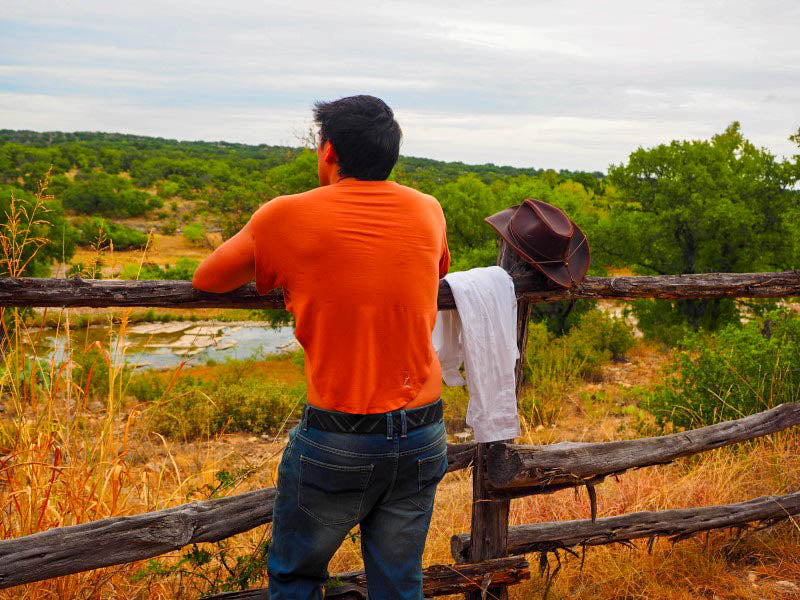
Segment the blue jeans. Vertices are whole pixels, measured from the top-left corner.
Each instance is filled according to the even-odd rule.
[[[273,537],[268,556],[269,591],[271,600],[317,600],[322,598],[322,586],[328,578],[327,566],[332,556],[355,525],[360,524],[362,552],[366,571],[369,598],[376,600],[423,600],[421,559],[431,518],[436,488],[447,468],[447,451],[444,425],[442,421],[413,429],[404,435],[401,423],[394,422],[392,433],[364,434],[330,432],[308,427],[305,418],[289,434],[289,441],[279,466],[277,492],[273,515]]]

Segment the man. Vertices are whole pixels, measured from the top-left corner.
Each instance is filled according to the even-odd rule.
[[[280,464],[273,520],[273,538],[268,561],[269,589],[271,600],[309,600],[321,598],[330,558],[353,527],[358,523],[371,600],[423,599],[421,557],[432,513],[435,491],[448,466],[441,400],[441,367],[430,340],[436,316],[439,279],[447,273],[450,262],[444,214],[435,198],[387,180],[399,154],[401,131],[390,108],[378,98],[361,95],[315,104],[314,117],[321,133],[317,154],[320,187],[300,194],[275,198],[258,209],[241,231],[214,251],[196,270],[193,286],[212,293],[232,290],[254,279],[260,295],[282,286],[288,310],[296,317],[296,337],[304,349],[308,401],[300,424],[292,430]]]

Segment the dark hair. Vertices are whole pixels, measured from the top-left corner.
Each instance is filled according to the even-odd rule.
[[[399,149],[402,132],[389,106],[377,97],[366,95],[356,95],[328,102],[317,101],[314,106],[314,120],[320,128],[320,144],[330,140],[338,156],[340,177],[353,177],[363,180],[383,180],[387,179],[399,156]]]

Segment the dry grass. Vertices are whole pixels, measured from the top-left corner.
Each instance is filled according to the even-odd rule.
[[[115,411],[89,412],[77,396],[73,405],[65,403],[65,389],[60,386],[38,410],[48,414],[48,421],[35,420],[30,409],[2,439],[3,466],[0,505],[5,516],[2,528],[4,538],[106,517],[150,511],[200,498],[192,492],[215,483],[215,473],[255,465],[258,470],[229,494],[274,485],[283,442],[244,434],[226,435],[194,443],[170,442],[139,427],[141,409],[119,402]],[[553,585],[550,598],[789,598],[791,590],[784,582],[800,581],[800,528],[784,525],[740,539],[720,532],[673,545],[659,540],[649,555],[643,542],[634,550],[621,547],[588,548],[583,571],[575,558],[568,558]],[[797,468],[800,463],[800,437],[783,433],[745,446],[714,452],[670,466],[647,468],[604,483],[598,488],[599,516],[741,501],[764,494],[789,492],[797,488]],[[630,435],[627,418],[614,413],[615,401],[625,397],[621,383],[638,384],[652,374],[644,368],[657,360],[656,350],[640,345],[627,365],[607,365],[603,383],[586,384],[573,392],[557,427],[527,432],[525,441],[537,443],[568,439],[612,439]],[[193,589],[176,577],[133,583],[130,579],[145,563],[139,563],[74,575],[0,592],[0,598],[73,598],[96,597],[163,598],[196,597]],[[450,563],[449,540],[453,534],[470,530],[471,479],[467,471],[448,474],[440,486],[424,559],[425,564]],[[589,507],[585,494],[565,491],[550,495],[512,500],[511,524],[589,518]],[[361,568],[359,545],[347,539],[330,564],[331,573]],[[269,525],[230,539],[230,549],[245,554],[271,533]],[[537,573],[538,556],[528,556],[534,568],[531,581],[513,588],[512,598],[541,597],[544,581]],[[270,361],[272,377],[299,378],[299,368],[288,361]],[[606,392],[602,406],[589,411],[577,399],[587,389]],[[213,368],[204,368],[202,375],[214,377]]]
[[[665,540],[657,542],[649,555],[645,539],[633,550],[617,546],[588,548],[583,571],[578,560],[569,558],[554,584],[552,598],[695,598],[699,597],[742,598],[778,597],[775,590],[767,594],[773,583],[783,580],[797,581],[800,574],[800,534],[790,523],[740,539],[726,532],[710,534],[673,545]],[[716,451],[695,459],[688,459],[671,466],[653,467],[621,476],[618,481],[607,481],[598,488],[598,514],[602,517],[644,510],[660,510],[737,502],[763,495],[797,490],[795,471],[800,455],[800,441],[796,435],[782,434],[739,449]],[[549,496],[533,497],[512,501],[511,521],[517,523],[589,518],[589,503],[584,493],[560,492]],[[536,577],[526,586],[531,593],[541,588],[542,578]],[[759,585],[753,585],[750,573],[755,573]],[[520,589],[517,598],[529,597]]]

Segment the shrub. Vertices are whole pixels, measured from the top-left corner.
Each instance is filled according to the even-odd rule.
[[[305,398],[305,385],[290,386],[284,383],[267,380],[260,376],[248,376],[249,361],[230,361],[230,367],[215,381],[204,381],[191,377],[180,378],[169,391],[158,374],[144,374],[133,379],[127,390],[140,401],[154,401],[166,396],[165,401],[154,405],[150,413],[150,428],[167,436],[188,439],[211,435],[223,431],[245,431],[255,433],[265,433],[274,432],[291,416],[299,417]]]
[[[129,189],[120,192],[117,201],[117,209],[112,213],[131,217],[136,216],[144,215],[148,209],[152,208],[152,196],[146,192],[141,190]]]
[[[680,310],[676,310],[676,304],[670,301],[661,300],[637,299],[632,302],[630,309],[637,321],[637,326],[646,339],[657,341],[668,346],[677,346],[680,341],[690,330]]]
[[[84,352],[76,349],[71,356],[74,363],[74,369],[73,373],[74,383],[84,390],[88,397],[106,399],[108,398],[110,381],[109,364],[110,357],[107,352],[93,345],[88,347]],[[129,370],[125,368],[115,376],[116,381],[121,382],[123,377],[129,374]]]
[[[531,323],[529,328],[525,368],[525,380],[528,384],[520,400],[521,413],[528,419],[538,423],[549,424],[556,421],[564,398],[569,388],[581,379],[598,375],[602,364],[613,358],[621,358],[634,344],[633,328],[624,319],[613,317],[597,309],[593,309],[582,315],[577,323],[566,336],[557,337],[549,331],[545,322]]]
[[[730,324],[715,334],[689,333],[681,343],[682,351],[676,364],[666,369],[664,383],[645,397],[644,407],[653,412],[662,429],[668,421],[680,428],[696,427],[733,419],[768,409],[785,402],[797,402],[800,398],[800,319],[789,310],[776,310],[768,313],[764,318],[753,320],[744,325]]]
[[[165,223],[161,225],[161,232],[165,235],[174,235],[177,230],[177,223],[176,219],[172,218]]]
[[[187,239],[191,243],[197,245],[202,244],[206,238],[206,231],[204,226],[199,223],[192,223],[185,226],[182,231],[183,237]]]
[[[597,308],[582,314],[577,324],[565,336],[557,337],[548,330],[545,323],[530,323],[526,362],[526,380],[536,379],[540,373],[559,373],[565,378],[576,377],[590,377],[597,374],[601,365],[611,359],[620,359],[635,343],[632,326],[623,319],[611,316]]]
[[[305,354],[304,349],[301,347],[294,351],[291,355],[291,359],[292,363],[299,367],[305,376]]]
[[[697,330],[713,330],[721,323],[730,322],[738,320],[739,316],[735,301],[729,297],[709,300],[702,300],[692,299],[686,300],[638,299],[633,301],[631,310],[637,319],[639,328],[645,338],[658,341],[669,346],[677,346],[687,333],[692,329],[685,316],[687,312],[697,312],[702,313],[697,318]],[[688,308],[686,304],[694,304],[695,308]]]
[[[195,271],[199,264],[198,261],[186,258],[180,258],[173,268],[168,264],[167,264],[164,271],[164,279],[188,280],[192,279]]]
[[[635,343],[632,326],[623,318],[614,317],[605,312],[598,310],[590,310],[580,317],[578,331],[578,336],[584,339],[595,351],[610,352],[612,360],[620,360]]]
[[[155,402],[162,399],[167,389],[167,380],[160,374],[154,371],[143,371],[132,376],[129,381],[126,390],[127,394],[134,397],[140,402]]]
[[[579,299],[578,300],[555,302],[550,302],[534,304],[531,308],[531,320],[538,322],[543,322],[547,325],[548,330],[558,336],[566,335],[580,320],[582,315],[591,310],[596,309],[596,304],[593,300]]]
[[[199,262],[188,258],[182,258],[177,261],[176,266],[172,267],[167,263],[163,268],[155,263],[146,263],[142,264],[141,268],[136,264],[126,264],[123,269],[120,275],[120,279],[135,280],[191,280]]]
[[[157,189],[158,196],[162,198],[170,198],[177,195],[180,189],[180,184],[176,182],[172,181],[165,181],[160,184]]]
[[[83,278],[102,279],[102,269],[104,266],[104,261],[99,257],[88,265],[81,262],[71,264],[65,275],[69,278],[76,276]]]
[[[131,248],[142,248],[147,242],[148,236],[138,230],[106,220],[100,217],[94,217],[90,219],[82,222],[78,226],[80,233],[79,245],[88,246],[96,243],[101,239],[110,239],[113,243],[115,249],[119,250],[123,250]]]

